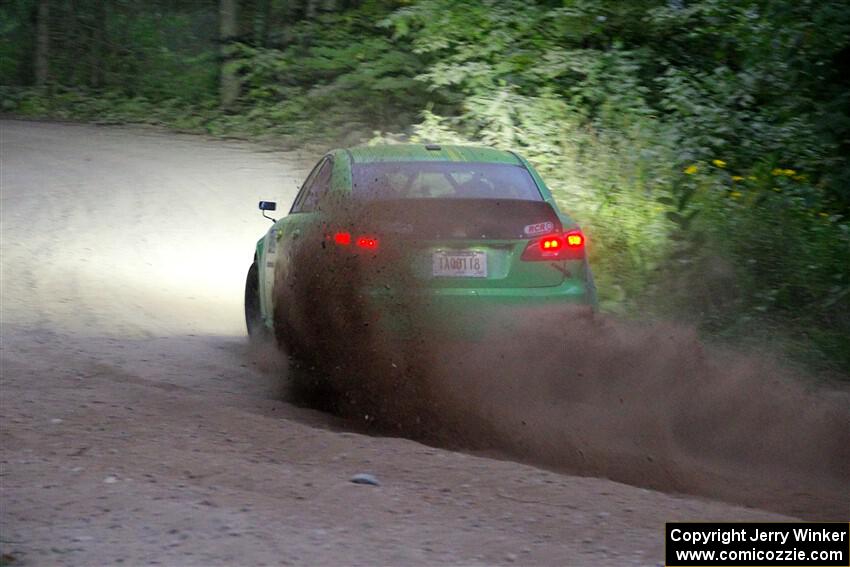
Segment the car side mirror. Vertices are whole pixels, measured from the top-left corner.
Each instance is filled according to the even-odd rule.
[[[276,202],[270,201],[260,201],[258,207],[262,212],[263,217],[267,218],[273,222],[276,222],[276,219],[269,217],[266,213],[266,211],[276,211]]]

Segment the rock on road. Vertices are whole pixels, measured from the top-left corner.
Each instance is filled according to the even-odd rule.
[[[405,439],[368,436],[336,418],[289,404],[279,394],[283,366],[273,352],[261,356],[247,348],[241,309],[244,277],[255,241],[269,225],[255,209],[259,199],[277,199],[285,211],[304,173],[305,156],[276,153],[249,144],[162,133],[154,130],[5,120],[0,123],[0,155],[2,290],[2,396],[0,400],[0,551],[23,564],[311,565],[462,564],[654,565],[662,561],[664,521],[784,519],[779,515],[697,499],[674,496],[598,479],[566,476],[517,463],[431,448]],[[350,479],[360,473],[372,474],[381,484],[353,484]]]

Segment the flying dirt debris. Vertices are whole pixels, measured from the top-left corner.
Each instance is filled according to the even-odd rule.
[[[747,355],[704,346],[692,328],[668,323],[641,324],[621,322],[579,305],[513,306],[509,309],[450,313],[452,325],[445,325],[446,309],[429,295],[429,281],[418,274],[415,263],[402,261],[409,240],[385,242],[381,250],[358,255],[334,245],[328,227],[376,227],[391,221],[415,227],[416,234],[440,234],[454,216],[434,213],[432,206],[401,208],[397,200],[363,203],[345,201],[326,206],[324,223],[302,227],[299,246],[291,250],[286,271],[277,269],[274,282],[275,328],[280,347],[293,356],[290,378],[295,399],[365,422],[376,428],[452,448],[493,451],[564,471],[603,477],[641,486],[720,498],[792,513],[808,510],[811,517],[839,519],[850,507],[850,397],[802,386],[808,381],[756,354]],[[391,291],[392,302],[377,301],[366,290],[377,286]],[[792,486],[812,487],[804,491],[787,491]],[[455,333],[457,327],[479,331]]]
[[[692,329],[671,324],[630,325],[577,308],[528,313],[510,320],[510,330],[495,329],[491,336],[475,342],[457,342],[419,328],[406,341],[387,336],[368,322],[372,313],[351,290],[358,276],[349,271],[337,287],[330,277],[292,288],[295,300],[310,306],[311,316],[295,332],[308,340],[309,363],[297,361],[292,372],[296,398],[366,421],[384,431],[396,432],[448,448],[491,450],[559,470],[604,477],[639,486],[708,496],[786,512],[839,520],[850,507],[850,405],[847,394],[836,395],[803,386],[800,377],[759,357],[704,347]],[[398,302],[411,321],[427,320],[430,315],[414,293]],[[807,487],[787,493],[788,487]],[[322,297],[320,309],[314,299]]]

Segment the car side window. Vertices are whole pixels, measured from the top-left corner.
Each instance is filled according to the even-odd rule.
[[[326,194],[330,187],[331,176],[333,167],[333,162],[331,158],[327,156],[314,170],[308,178],[291,212],[311,212],[317,210],[318,204],[321,198]]]
[[[302,204],[307,193],[311,187],[318,172],[324,163],[324,159],[316,164],[310,172],[301,187],[296,197],[290,210],[290,213],[295,213],[300,212],[301,204]]]

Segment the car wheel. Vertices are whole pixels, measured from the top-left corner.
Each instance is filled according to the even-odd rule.
[[[244,305],[246,325],[249,337],[253,341],[267,340],[269,337],[269,332],[263,320],[260,308],[259,285],[259,274],[257,264],[253,263],[248,272],[246,280]]]

